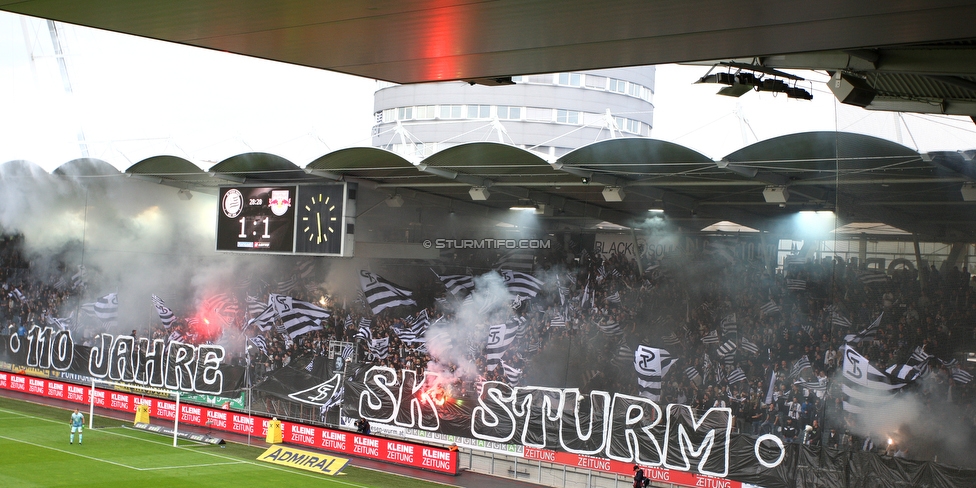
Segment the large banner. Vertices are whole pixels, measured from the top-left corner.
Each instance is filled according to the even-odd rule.
[[[680,486],[737,488],[752,485],[767,487],[856,486],[881,478],[891,486],[943,487],[974,486],[976,471],[951,468],[929,462],[884,459],[872,454],[783,443],[776,435],[756,436],[733,434],[733,418],[729,408],[713,408],[698,414],[690,406],[675,404],[662,405],[647,398],[613,392],[532,386],[516,387],[489,380],[476,392],[452,395],[449,377],[372,365],[355,369],[343,378],[344,371],[327,369],[323,380],[297,368],[283,367],[254,388],[262,393],[320,408],[323,412],[339,407],[345,420],[368,418],[376,435],[392,434],[418,442],[399,441],[298,424],[286,424],[284,441],[332,451],[444,472],[454,472],[458,453],[424,444],[456,443],[469,448],[505,453],[530,460],[557,463],[628,476],[638,464],[650,478]],[[0,356],[2,369],[26,374],[0,373],[0,388],[87,404],[90,387],[53,379],[68,375],[115,379],[149,385],[195,386],[200,394],[217,394],[232,369],[219,361],[224,356],[213,348],[172,343],[166,348],[125,337],[103,337],[101,343],[90,348],[72,345],[69,335],[34,330],[37,341],[8,338]],[[141,400],[149,402],[153,418],[172,419],[179,415],[180,421],[230,432],[265,435],[267,421],[232,409],[183,404],[178,413],[173,400],[147,399],[122,391],[96,391],[95,406],[131,412]],[[24,369],[16,364],[33,364]]]
[[[24,336],[15,335],[5,336],[0,347],[0,369],[25,373],[46,378],[56,378],[87,384],[93,379],[130,383],[142,386],[175,390],[187,393],[216,396],[226,391],[239,390],[242,386],[244,369],[224,363],[225,349],[218,345],[195,345],[174,341],[167,343],[159,339],[152,341],[146,338],[137,339],[131,336],[100,334],[91,346],[77,345],[69,330],[56,330],[50,326],[42,327],[34,325]]]

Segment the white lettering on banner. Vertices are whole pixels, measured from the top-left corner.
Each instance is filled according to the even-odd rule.
[[[88,359],[88,370],[90,375],[97,378],[107,378],[155,387],[163,387],[202,394],[218,395],[222,392],[223,374],[219,369],[225,354],[223,347],[216,345],[204,345],[196,346],[173,341],[167,346],[161,338],[153,341],[126,336],[114,337],[110,334],[101,334],[97,343],[91,348]],[[71,350],[71,339],[69,335],[55,337],[60,341],[52,352],[49,344],[41,340],[41,346],[48,348],[38,353],[52,355],[56,365],[64,362],[62,349]],[[136,359],[132,352],[137,348],[145,353],[141,359]],[[38,337],[54,332],[48,326]]]
[[[44,394],[44,380],[32,379],[29,380],[29,392],[33,393]]]
[[[345,451],[346,449],[346,434],[344,433],[336,432],[322,429],[321,431],[321,447],[334,450]]]
[[[665,440],[663,450],[666,454],[664,464],[665,468],[686,471],[690,470],[689,456],[701,459],[697,468],[700,473],[712,476],[722,477],[728,475],[729,456],[729,448],[732,425],[732,419],[731,410],[727,408],[713,408],[707,411],[700,419],[696,420],[691,406],[672,404],[667,407],[667,418]],[[710,459],[712,449],[717,441],[721,441],[724,448],[724,460],[722,471],[716,472],[707,469],[706,465]],[[702,437],[699,432],[700,428],[710,416],[720,416],[725,427],[724,439],[716,439],[716,435],[722,435],[715,429],[708,429]],[[686,429],[684,423],[672,422],[672,416],[676,417],[682,413],[691,419],[693,433],[702,439],[697,448]],[[680,461],[673,459],[669,450],[669,443],[673,442],[674,437],[678,441],[681,457]]]
[[[358,436],[354,438],[354,444],[361,446],[365,446],[379,448],[379,441],[375,439],[367,438]]]
[[[422,448],[422,455],[426,458],[431,458],[444,460],[449,461],[450,459],[450,455],[448,452],[438,451],[434,451],[427,448]]]
[[[84,390],[82,387],[68,385],[67,390],[67,399],[73,401],[85,401]]]
[[[442,470],[450,470],[451,468],[449,461],[440,460],[428,458],[424,458],[422,464],[423,467],[430,467]]]
[[[610,461],[606,459],[601,459],[584,456],[579,456],[578,462],[578,466],[581,467],[610,472]]]

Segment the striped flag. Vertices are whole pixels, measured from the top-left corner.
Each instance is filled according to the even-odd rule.
[[[358,338],[370,343],[372,340],[371,324],[371,320],[364,317],[360,319],[359,325],[359,329],[353,338]]]
[[[456,297],[462,298],[474,291],[475,287],[474,278],[470,275],[438,275],[435,271],[431,270],[444,285],[447,291]]]
[[[685,375],[688,380],[694,381],[701,376],[697,369],[693,366],[690,366],[684,370]]]
[[[790,379],[794,379],[800,376],[803,370],[811,368],[811,364],[807,356],[808,355],[802,355],[793,365],[790,372],[789,377]]]
[[[54,283],[53,287],[57,290],[59,291],[63,291],[67,289],[68,285],[68,283],[66,279],[62,276],[58,278],[58,280]]]
[[[262,313],[265,309],[267,305],[254,296],[247,296],[245,300],[247,315],[249,319],[253,318]]]
[[[173,331],[168,338],[168,342],[181,342],[184,340],[184,336],[181,332],[177,331]]]
[[[720,326],[725,334],[737,333],[737,320],[736,316],[734,313],[727,315],[721,320]]]
[[[884,313],[882,312],[867,328],[855,334],[849,334],[845,336],[844,341],[847,344],[859,344],[865,341],[873,341],[877,334]]]
[[[608,335],[615,336],[623,335],[623,331],[620,327],[619,323],[612,318],[605,322],[601,320],[601,321],[597,323],[598,328],[604,333]]]
[[[389,337],[383,337],[385,338],[374,339],[370,342],[369,347],[370,354],[372,354],[374,358],[379,359],[384,359],[388,357],[389,353]]]
[[[717,354],[723,358],[727,356],[734,355],[738,347],[734,341],[730,340],[720,346],[717,351]]]
[[[625,344],[621,344],[618,348],[617,352],[615,356],[612,360],[612,364],[619,366],[626,366],[631,360],[634,356],[634,351],[629,347]]]
[[[426,308],[417,314],[416,318],[409,316],[406,320],[407,323],[398,329],[394,327],[394,331],[402,342],[423,342],[427,340],[423,338],[430,324],[428,313]]]
[[[887,282],[887,277],[884,271],[878,270],[866,270],[858,274],[858,280],[863,284],[867,285],[878,284]]]
[[[519,384],[523,371],[507,364],[505,362],[501,362],[502,369],[505,376],[509,384],[509,385],[516,386]]]
[[[896,379],[902,382],[911,382],[918,378],[920,374],[919,370],[916,368],[907,364],[895,364],[888,367],[885,371],[892,379]]]
[[[654,401],[659,401],[662,387],[662,379],[677,359],[672,357],[667,350],[649,347],[640,344],[634,354],[634,365],[638,378],[638,384],[641,390],[639,395]]]
[[[883,372],[878,370],[848,344],[842,348],[843,360],[843,375],[842,379],[843,407],[845,411],[856,413],[870,413],[875,412],[892,398],[895,392],[905,384],[896,384]]]
[[[533,270],[535,257],[532,252],[519,250],[515,250],[504,255],[494,266],[497,269],[508,268],[528,273]]]
[[[27,297],[18,289],[20,288],[15,288],[12,293],[11,295],[16,298],[22,303],[26,302],[27,301]]]
[[[663,342],[667,345],[671,346],[675,346],[680,345],[680,339],[673,331],[667,335],[663,337]]]
[[[831,312],[831,324],[834,326],[848,328],[852,326],[851,320],[843,316],[839,312],[833,311],[835,312]]]
[[[565,318],[561,315],[556,315],[551,318],[550,323],[550,327],[566,327],[566,322]]]
[[[263,336],[258,335],[248,339],[249,341],[262,352],[266,357],[268,354],[268,349],[266,341]]]
[[[270,303],[265,305],[263,310],[256,316],[248,321],[246,325],[254,325],[264,332],[270,330],[278,316],[275,307],[274,303]]]
[[[509,292],[517,296],[535,298],[542,289],[543,282],[529,274],[521,272],[508,270],[499,270],[499,272],[505,282]]]
[[[118,311],[119,307],[118,298],[116,293],[111,293],[100,298],[94,303],[92,308],[94,316],[98,318],[106,327],[110,328],[116,326],[118,321]]]
[[[759,351],[759,346],[756,344],[751,342],[747,338],[743,337],[740,342],[740,348],[749,353],[754,355],[758,355]]]
[[[492,372],[499,363],[506,350],[516,337],[518,326],[501,323],[503,324],[494,325],[489,328],[488,337],[486,348],[487,370]]]
[[[702,337],[702,342],[705,344],[718,344],[720,341],[718,335],[718,330],[713,330]]]
[[[74,326],[72,317],[62,318],[58,318],[51,316],[45,316],[46,324],[57,326],[59,330],[69,330]]]
[[[923,346],[917,346],[908,360],[906,364],[913,367],[919,371],[919,375],[925,374],[928,370],[929,359],[933,357],[925,352]]]
[[[323,322],[332,315],[329,311],[311,303],[295,299],[289,296],[272,294],[269,300],[274,304],[275,310],[282,322],[281,326],[288,337],[293,340],[298,337],[312,331],[324,329]]]
[[[738,367],[728,374],[727,381],[729,385],[731,385],[743,381],[747,379],[745,372],[740,368]]]
[[[793,291],[806,291],[806,281],[797,279],[787,279],[786,282],[787,289]]]
[[[285,279],[277,282],[276,290],[278,294],[286,295],[291,293],[298,289],[300,285],[300,281],[297,275],[293,275]]]
[[[233,323],[239,311],[237,300],[234,296],[226,293],[221,293],[207,298],[202,302],[201,307],[205,316],[214,318],[219,320],[222,325],[225,325]]]
[[[78,289],[77,288],[86,286],[86,269],[83,265],[78,265],[78,271],[71,277],[72,283],[72,288]]]
[[[621,304],[621,300],[619,292],[615,292],[607,297],[607,301],[611,303]]]
[[[295,267],[297,275],[302,279],[307,279],[311,277],[314,273],[315,269],[315,262],[311,257],[305,256],[298,260]]]
[[[966,384],[970,383],[973,379],[973,375],[967,371],[960,368],[953,368],[951,371],[951,379],[957,383],[962,384]]]
[[[175,321],[174,313],[167,307],[162,299],[155,295],[151,295],[151,299],[153,304],[165,328],[167,329],[171,327]]]
[[[778,304],[777,304],[771,299],[769,302],[761,306],[760,310],[762,315],[770,315],[774,313],[780,313],[781,309]]]
[[[386,280],[379,276],[364,270],[360,270],[360,283],[369,307],[373,314],[377,314],[383,310],[400,306],[416,305],[416,303],[412,298],[412,291],[398,286]]]

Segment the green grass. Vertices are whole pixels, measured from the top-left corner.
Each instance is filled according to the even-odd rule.
[[[433,486],[437,483],[348,466],[338,476],[332,477],[255,460],[268,446],[250,446],[229,443],[224,447],[198,444],[181,440],[178,447],[172,447],[172,438],[122,427],[123,421],[101,417],[94,418],[95,429],[87,429],[87,412],[83,444],[68,444],[70,411],[0,397],[0,487],[9,488],[32,487],[101,487],[140,486],[152,488],[195,486],[235,488],[305,486],[345,488],[358,487],[387,487],[408,488]]]

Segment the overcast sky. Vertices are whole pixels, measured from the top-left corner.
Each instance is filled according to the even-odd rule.
[[[233,155],[253,151],[272,152],[302,166],[323,154],[346,147],[370,145],[375,81],[346,75],[90,29],[58,24],[68,84],[60,69],[46,21],[0,12],[0,84],[4,99],[0,128],[0,163],[24,158],[49,171],[83,154],[79,140],[86,141],[90,157],[102,159],[122,170],[145,158],[165,154],[182,156],[205,168]],[[799,85],[815,93],[812,101],[787,99],[784,95],[751,92],[737,99],[715,95],[719,86],[693,83],[708,71],[707,67],[666,65],[658,67],[654,100],[655,110],[652,137],[681,144],[718,159],[746,145],[780,135],[815,130],[842,130],[884,137],[921,151],[976,149],[976,127],[968,118],[870,112],[838,104],[823,84],[826,74],[796,73],[813,81]]]

